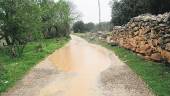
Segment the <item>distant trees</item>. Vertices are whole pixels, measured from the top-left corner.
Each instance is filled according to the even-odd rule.
[[[72,28],[74,32],[77,32],[75,33],[80,32],[80,33],[83,32],[90,32],[105,31],[110,31],[111,29],[111,23],[109,22],[102,22],[99,24],[95,24],[91,22],[87,23],[85,23],[82,21],[78,21],[74,23],[73,28]]]
[[[94,31],[95,25],[94,23],[90,22],[86,24],[85,25],[85,29],[87,32],[91,32]]]
[[[85,23],[82,21],[78,21],[74,23],[72,28],[74,32],[90,32],[94,30],[95,26],[95,24],[91,22],[87,23]]]
[[[110,27],[112,27],[110,22],[101,22],[100,24],[96,24],[95,29],[95,31],[103,31],[108,32],[113,29]]]
[[[111,23],[114,25],[121,25],[127,23],[130,19],[131,18],[141,14],[147,13],[156,14],[162,13],[170,11],[170,1],[168,0],[118,0],[120,1],[116,0],[113,0],[112,9],[112,18]]]
[[[58,0],[60,1],[56,2],[53,0],[1,0],[0,3],[0,40],[2,40],[2,39],[6,41],[5,45],[9,48],[12,55],[16,57],[17,56],[21,53],[22,53],[25,46],[28,41],[33,40],[37,40],[43,38],[43,35],[46,39],[47,37],[49,38],[63,36],[69,36],[70,24],[72,20],[71,14],[71,9],[69,3],[63,0]]]
[[[83,21],[78,21],[74,23],[73,27],[73,31],[76,32],[85,32],[85,25]]]

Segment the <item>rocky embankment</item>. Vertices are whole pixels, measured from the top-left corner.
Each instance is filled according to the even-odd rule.
[[[140,55],[144,56],[144,58],[156,61],[167,62],[165,63],[170,63],[170,13],[166,13],[161,15],[161,14],[156,16],[154,15],[147,14],[141,15],[137,17],[132,18],[126,25],[122,26],[115,26],[111,35],[108,36],[107,40],[110,43],[118,44],[119,45],[140,54]],[[109,37],[109,40],[108,39]]]

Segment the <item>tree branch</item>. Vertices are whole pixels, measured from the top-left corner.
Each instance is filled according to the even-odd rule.
[[[4,34],[2,33],[0,33],[0,40],[4,38]]]
[[[3,35],[1,38],[0,36],[0,40],[4,38]]]
[[[2,35],[4,34],[0,33],[1,36],[4,36]]]

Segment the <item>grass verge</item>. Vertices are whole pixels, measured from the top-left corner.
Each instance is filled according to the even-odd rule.
[[[118,46],[111,46],[105,42],[102,41],[97,39],[94,37],[82,34],[76,34],[79,36],[84,38],[88,41],[97,44],[99,44],[111,50],[123,61],[137,74],[142,78],[153,92],[154,93],[158,96],[170,96],[170,68],[164,66],[164,64],[162,64],[150,61],[145,60],[139,56],[135,53],[124,48],[122,48]]]
[[[66,44],[66,42],[70,39],[66,38],[61,38],[57,39],[47,39],[42,41],[43,43],[43,51],[37,52],[36,47],[39,44],[36,42],[32,42],[28,43],[28,44],[24,50],[24,53],[22,57],[18,58],[13,58],[13,59],[5,54],[2,49],[1,51],[0,49],[0,93],[1,93],[7,90],[8,88],[13,86],[16,82],[17,81],[21,79],[32,67],[38,63],[49,54],[53,53],[55,50],[60,48]]]

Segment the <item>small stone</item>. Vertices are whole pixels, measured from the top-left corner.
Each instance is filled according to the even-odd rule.
[[[168,38],[164,40],[164,43],[169,43],[170,42],[170,38]]]
[[[165,24],[159,24],[159,26],[164,27],[168,25]]]
[[[149,56],[145,56],[144,59],[149,60],[150,60],[150,57]]]
[[[170,14],[168,14],[168,15],[163,21],[163,22],[167,22],[170,21]]]
[[[167,43],[165,49],[169,51],[170,51],[170,43]]]
[[[136,26],[135,22],[134,24],[133,22],[131,25],[132,28]]]
[[[159,22],[161,22],[163,20],[160,18],[155,19]]]
[[[160,54],[164,57],[163,58],[167,59],[167,60],[170,64],[169,60],[170,62],[170,52],[164,50],[160,52],[162,53]]]
[[[153,60],[158,61],[160,61],[162,57],[160,53],[156,53],[152,54],[150,58]]]

